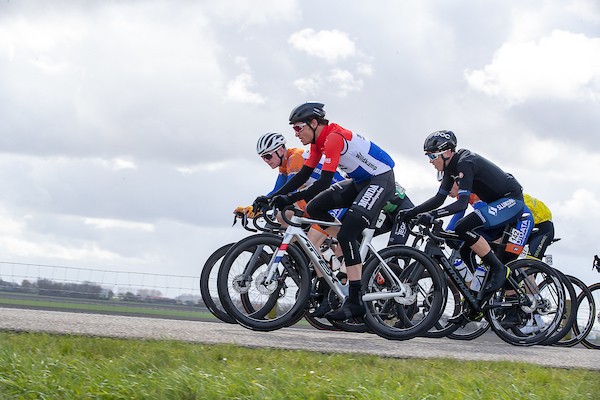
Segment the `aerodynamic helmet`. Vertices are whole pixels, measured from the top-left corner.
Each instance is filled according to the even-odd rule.
[[[312,119],[317,119],[324,118],[326,113],[324,109],[323,110],[324,105],[323,103],[313,102],[306,102],[294,108],[290,114],[289,119],[289,123],[292,124],[299,122],[306,122]]]
[[[259,156],[272,152],[276,150],[280,147],[286,144],[286,139],[282,134],[278,133],[271,133],[273,132],[264,134],[260,137],[257,143],[256,150]]]
[[[457,145],[457,140],[455,134],[451,131],[446,130],[442,130],[431,133],[426,139],[424,143],[424,151],[431,153],[439,152],[443,151],[447,149],[455,149]]]

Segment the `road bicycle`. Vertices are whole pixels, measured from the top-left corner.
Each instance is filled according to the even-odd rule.
[[[288,326],[297,314],[306,309],[310,294],[312,270],[318,270],[331,289],[329,301],[333,309],[343,304],[348,294],[348,285],[341,282],[316,247],[309,241],[304,228],[313,224],[324,226],[341,226],[340,222],[328,222],[302,217],[302,211],[294,209],[294,216],[289,219],[283,215],[288,226],[283,237],[267,234],[263,234],[244,239],[230,249],[219,269],[218,282],[219,298],[226,311],[242,325],[252,330],[269,331]],[[426,282],[426,291],[420,293],[417,289],[420,282],[412,282],[403,272],[402,266],[411,259],[399,260],[394,255],[396,246],[385,248],[378,253],[371,243],[376,227],[383,222],[385,216],[382,212],[379,219],[363,233],[360,252],[362,257],[368,259],[364,264],[365,272],[373,263],[369,260],[376,260],[378,266],[378,282],[388,293],[365,293],[363,297],[367,310],[364,320],[374,332],[393,339],[409,339],[430,327],[438,318],[438,314],[419,315],[406,313],[400,310],[400,315],[391,312],[383,319],[371,315],[375,310],[372,303],[392,299],[402,306],[411,306],[421,301],[431,303],[433,310],[440,310],[444,285],[439,271],[432,263],[425,266],[422,280]],[[237,301],[239,293],[254,292],[253,303],[257,311],[251,313]],[[401,317],[407,323],[394,329],[392,335],[387,334],[388,324],[397,322]],[[267,265],[256,266],[256,258],[262,254],[268,254],[270,260]],[[270,302],[275,298],[277,305],[272,307]]]
[[[566,310],[565,291],[563,284],[555,270],[538,260],[530,259],[520,259],[506,263],[511,272],[504,287],[488,301],[481,305],[482,293],[471,290],[467,283],[442,249],[446,241],[457,241],[458,237],[455,233],[442,231],[442,221],[438,220],[431,226],[420,225],[421,232],[428,237],[426,246],[427,251],[423,253],[433,262],[441,267],[463,298],[462,310],[475,314],[478,310],[482,311],[491,328],[502,340],[515,345],[530,345],[542,343],[550,337],[559,327]],[[499,245],[505,245],[508,237],[504,237]],[[487,271],[482,284],[484,288],[487,279]],[[474,259],[470,263],[482,261]]]

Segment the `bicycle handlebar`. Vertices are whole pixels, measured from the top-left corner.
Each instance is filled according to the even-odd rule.
[[[284,207],[281,211],[281,216],[284,222],[286,222],[288,225],[298,227],[302,227],[302,224],[293,222],[287,218],[286,211],[291,210],[292,210],[295,216],[300,216],[305,215],[303,211],[297,208],[292,204],[292,205]]]

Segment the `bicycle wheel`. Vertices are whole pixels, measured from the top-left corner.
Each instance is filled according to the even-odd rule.
[[[237,323],[235,319],[228,315],[226,311],[223,308],[218,297],[217,284],[217,278],[220,265],[223,258],[228,250],[235,243],[231,243],[223,246],[216,250],[207,260],[204,265],[201,273],[199,282],[200,286],[200,294],[205,305],[212,314],[220,320],[227,323]]]
[[[587,336],[593,327],[596,309],[594,300],[591,292],[584,282],[574,276],[566,275],[575,289],[577,297],[577,313],[571,330],[561,340],[554,344],[555,346],[568,347],[576,345]]]
[[[551,334],[549,338],[540,343],[546,345],[551,345],[556,343],[564,337],[571,331],[577,314],[577,296],[573,286],[570,281],[561,271],[554,269],[554,270],[558,275],[563,285],[566,297],[565,304],[565,313],[563,314],[561,323],[555,332]],[[544,291],[544,286],[540,285],[540,291]]]
[[[406,340],[419,335],[430,329],[439,319],[442,312],[447,289],[443,274],[431,258],[424,253],[414,248],[405,246],[390,246],[378,252],[385,262],[385,266],[376,256],[372,258],[364,265],[362,284],[363,298],[366,308],[365,321],[370,328],[381,337],[394,340]],[[388,266],[395,265],[401,268],[399,274]],[[406,291],[404,295],[398,295],[402,288]]]
[[[311,325],[317,329],[322,330],[336,331],[341,330],[334,326],[330,321],[323,317],[315,317],[310,314],[313,311],[318,307],[320,303],[324,301],[328,301],[322,294],[318,296],[319,290],[318,284],[326,284],[317,280],[316,274],[313,273],[311,285],[311,289],[307,306],[305,312],[304,317]]]
[[[485,314],[491,328],[501,339],[510,344],[524,346],[539,344],[546,340],[559,328],[566,310],[565,290],[562,281],[554,269],[541,261],[533,259],[518,259],[507,264],[511,271],[509,278],[505,287],[498,291],[486,305]]]
[[[590,291],[594,300],[596,306],[596,310],[593,326],[592,328],[585,338],[582,339],[581,343],[586,347],[592,349],[600,349],[600,305],[600,282],[589,286]]]
[[[440,319],[434,324],[435,325],[423,334],[424,337],[439,338],[447,336],[452,332],[458,329],[459,325],[448,323],[449,318],[456,316],[462,312],[462,296],[459,290],[449,278],[446,278],[446,284],[448,289],[446,298],[444,299],[443,310]]]
[[[467,323],[464,327],[460,327],[447,335],[448,338],[455,340],[473,340],[481,336],[487,332],[490,328],[490,324],[484,319],[480,321],[474,321]]]
[[[217,287],[221,303],[224,309],[243,326],[257,331],[269,331],[288,326],[300,318],[307,303],[310,289],[310,274],[304,254],[294,245],[289,245],[283,253],[278,252],[283,238],[277,235],[265,233],[248,237],[235,244],[227,253],[219,270]],[[270,282],[267,282],[269,268],[275,259],[279,262]]]

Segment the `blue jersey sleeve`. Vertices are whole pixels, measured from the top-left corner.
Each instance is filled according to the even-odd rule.
[[[280,173],[277,178],[275,185],[272,191],[267,194],[267,196],[270,196],[283,186],[288,180],[288,177],[285,175]]]

